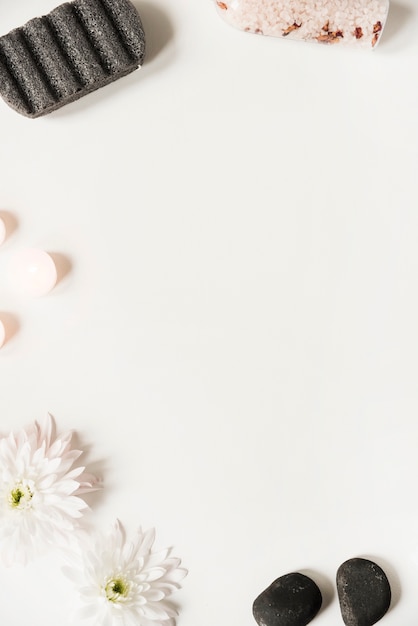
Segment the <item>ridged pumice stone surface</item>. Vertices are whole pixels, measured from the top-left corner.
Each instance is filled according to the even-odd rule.
[[[139,13],[129,0],[76,0],[59,5],[47,15],[34,18],[21,27],[15,29],[0,38],[0,94],[10,107],[25,116],[35,118],[53,111],[133,71],[142,65],[145,53],[145,36]]]

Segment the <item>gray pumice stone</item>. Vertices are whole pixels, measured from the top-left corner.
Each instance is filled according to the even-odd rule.
[[[10,107],[25,116],[35,118],[55,110],[131,72],[141,66],[145,53],[145,35],[137,10],[129,0],[76,0],[59,5],[47,15],[34,18],[24,25],[0,37],[0,94]]]
[[[305,626],[317,615],[322,603],[322,595],[316,583],[310,578],[300,573],[289,573],[277,579],[257,597],[253,604],[253,615],[259,626]]]
[[[348,626],[371,626],[381,619],[389,609],[391,598],[391,588],[385,573],[379,565],[367,559],[359,558],[352,558],[343,563],[337,571],[337,589],[343,621]]]

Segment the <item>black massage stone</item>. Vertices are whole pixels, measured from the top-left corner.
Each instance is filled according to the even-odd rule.
[[[141,66],[145,52],[145,35],[138,12],[129,0],[76,0],[62,4],[45,16],[32,19],[23,26],[13,30],[0,38],[0,94],[10,107],[28,117],[35,118],[55,110],[131,72]]]
[[[391,590],[389,582],[383,570],[375,563],[369,560],[361,558],[354,558],[342,563],[337,572],[337,588],[343,621],[348,626],[371,626],[381,619],[389,609],[391,598]]]
[[[253,604],[253,615],[259,626],[305,626],[317,615],[322,603],[322,595],[316,583],[308,577],[300,573],[289,573],[277,579],[264,591],[257,597]]]

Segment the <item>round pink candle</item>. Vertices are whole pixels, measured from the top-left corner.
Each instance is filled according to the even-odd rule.
[[[57,278],[57,272],[55,264],[50,255],[44,251],[39,249],[26,249],[15,255],[13,265],[13,280],[15,288],[26,295],[37,297],[44,295],[50,292],[56,284]]]
[[[5,241],[6,237],[6,228],[4,220],[0,217],[0,245]]]
[[[6,335],[5,327],[2,321],[0,319],[0,348],[3,346],[5,341]]]

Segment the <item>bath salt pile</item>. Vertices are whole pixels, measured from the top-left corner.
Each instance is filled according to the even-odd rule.
[[[223,18],[233,26],[248,32],[329,44],[353,44],[368,47],[375,47],[379,40],[386,20],[389,8],[389,0],[215,0],[217,7]]]

